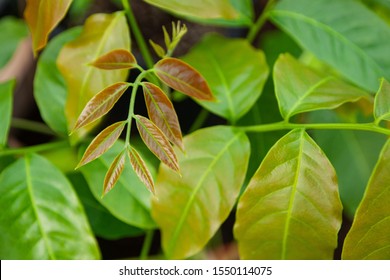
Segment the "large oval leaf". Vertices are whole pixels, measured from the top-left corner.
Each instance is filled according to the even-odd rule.
[[[195,1],[191,0],[143,0],[146,2],[165,10],[170,13],[194,21],[202,23],[222,25],[241,26],[250,26],[253,19],[253,11],[252,2],[249,0],[232,1],[222,0],[199,0]]]
[[[28,30],[26,25],[23,20],[11,17],[5,17],[0,20],[0,31],[1,29],[0,38],[0,69],[4,67],[12,57],[20,42],[20,41],[28,36]]]
[[[186,63],[181,60],[174,58],[164,58],[157,63],[154,67],[156,74],[160,80],[170,87],[196,99],[200,100],[213,101],[214,99],[206,80],[202,76],[198,71]]]
[[[362,201],[358,208],[350,231],[347,235],[344,243],[342,259],[367,259],[376,260],[380,259],[385,260],[390,260],[390,212],[389,208],[390,196],[390,140],[385,145],[382,151],[377,164],[372,174]]]
[[[24,14],[27,23],[32,34],[33,40],[33,48],[35,55],[40,49],[44,48],[48,40],[48,37],[50,33],[57,25],[66,14],[73,0],[59,0],[55,1],[49,0],[27,0],[26,7]]]
[[[369,97],[369,94],[334,77],[326,74],[318,73],[312,69],[300,63],[289,54],[280,55],[274,66],[274,74],[275,91],[281,113],[284,119],[288,120],[292,116],[299,113],[321,109],[333,109],[347,102],[352,102],[364,97]]]
[[[245,178],[250,152],[249,142],[245,134],[238,132],[229,127],[213,127],[198,131],[184,138],[184,143],[186,147],[186,154],[179,153],[179,163],[183,170],[182,177],[161,164],[155,189],[156,193],[152,206],[152,213],[162,232],[162,241],[165,254],[170,258],[186,258],[200,251],[212,237],[229,214],[235,203]]]
[[[210,111],[233,122],[237,121],[242,116],[249,111],[261,94],[263,88],[268,76],[269,71],[263,51],[254,49],[246,40],[240,39],[229,39],[215,34],[207,36],[184,57],[183,59],[198,70],[204,77],[207,81],[217,101],[213,103],[207,102],[198,102],[204,107]]]
[[[113,14],[95,14],[88,18],[84,26],[82,34],[75,40],[65,45],[60,54],[57,61],[58,66],[67,83],[68,91],[66,106],[66,115],[69,131],[73,128],[79,115],[87,103],[94,95],[110,85],[119,82],[125,81],[127,76],[128,70],[111,70],[113,71],[100,70],[87,64],[94,61],[102,55],[114,49],[130,49],[130,44],[129,31],[125,16],[122,12],[117,12]],[[79,130],[79,136],[85,134],[91,127],[89,126]]]
[[[381,81],[380,87],[375,97],[374,108],[374,116],[376,120],[377,124],[378,123],[383,120],[385,120],[390,121],[390,84],[387,80],[383,79]]]
[[[102,198],[103,182],[107,171],[117,155],[123,151],[124,145],[123,141],[117,141],[109,151],[91,163],[80,168],[82,173],[86,179],[91,190],[95,198],[114,216],[127,224],[146,229],[153,228],[156,226],[150,214],[150,201],[151,193],[146,189],[133,170],[131,165],[128,159],[125,163],[123,172],[116,184],[115,188]],[[155,174],[154,170],[148,165],[153,174]]]
[[[67,95],[67,87],[65,81],[56,65],[56,61],[62,47],[67,43],[75,39],[81,32],[81,27],[76,27],[65,31],[57,36],[49,42],[47,46],[40,56],[38,62],[34,80],[34,97],[36,101],[42,118],[49,127],[54,131],[63,136],[68,134],[67,120],[65,114],[65,107]]]
[[[0,217],[1,242],[0,253],[0,259],[96,259],[100,257],[99,249],[90,228],[83,209],[73,189],[65,177],[51,163],[37,155],[32,155],[19,160],[4,170],[0,177],[0,207],[7,210],[1,212]]]
[[[288,33],[306,49],[313,53],[320,59],[333,66],[346,77],[356,84],[373,92],[379,87],[379,79],[383,76],[390,80],[390,56],[387,55],[390,48],[390,29],[388,25],[359,1],[349,0],[281,0],[270,14],[272,21]]]
[[[302,130],[293,130],[277,142],[270,150],[239,201],[234,233],[239,245],[240,257],[244,259],[333,259],[333,252],[337,245],[337,234],[341,225],[342,213],[342,206],[339,198],[336,174],[331,164],[313,140]]]
[[[0,120],[1,118],[0,127],[0,150],[7,144],[8,138],[8,134],[10,127],[12,115],[13,94],[13,90],[15,83],[14,79],[10,81],[4,83],[0,83]]]

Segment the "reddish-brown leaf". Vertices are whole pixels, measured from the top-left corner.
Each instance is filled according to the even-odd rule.
[[[196,99],[208,101],[213,101],[214,98],[210,89],[206,81],[200,73],[192,67],[186,63],[181,60],[174,58],[165,58],[161,60],[154,66],[155,72],[159,79],[170,87]]]
[[[153,178],[151,174],[144,161],[137,151],[132,147],[129,147],[128,152],[131,164],[135,172],[140,179],[145,185],[150,192],[154,194],[155,192],[154,187],[154,183]]]
[[[134,68],[137,64],[137,62],[134,56],[128,51],[124,49],[118,49],[111,51],[101,56],[93,62],[89,65],[91,65],[100,69],[109,70],[123,69],[127,69]]]
[[[138,130],[142,139],[146,145],[156,156],[158,158],[169,167],[175,171],[179,173],[179,167],[176,155],[173,149],[168,140],[161,130],[152,122],[148,119],[140,115],[136,115],[135,117]]]
[[[145,82],[143,86],[144,95],[149,117],[162,131],[172,143],[177,145],[183,152],[184,148],[182,140],[182,135],[178,118],[172,103],[163,91],[157,86],[151,83]]]
[[[110,111],[115,104],[127,89],[130,85],[128,83],[120,82],[112,85],[104,89],[100,92],[95,95],[86,105],[79,117],[72,132],[72,133],[76,130],[89,124],[98,119]]]
[[[107,151],[115,142],[121,134],[125,126],[126,122],[122,121],[123,122],[118,122],[111,125],[98,134],[90,144],[84,153],[84,154],[77,167],[78,168],[88,163],[97,158]]]
[[[103,196],[107,194],[110,190],[112,190],[116,183],[119,179],[122,172],[124,168],[126,156],[125,150],[124,150],[115,158],[106,174],[104,181],[103,192]]]

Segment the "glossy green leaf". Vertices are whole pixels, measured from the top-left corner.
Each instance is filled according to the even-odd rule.
[[[182,135],[177,115],[172,103],[163,91],[157,86],[151,83],[146,82],[142,84],[143,88],[144,96],[150,120],[156,124],[173,144],[177,145],[181,150],[185,150],[182,142]]]
[[[198,102],[204,107],[210,111],[233,122],[237,121],[242,116],[249,111],[261,94],[269,72],[265,57],[263,52],[252,47],[246,40],[225,38],[220,35],[213,34],[207,36],[186,55],[183,59],[198,70],[207,81],[217,101],[212,103],[208,102]]]
[[[103,55],[91,63],[92,66],[102,69],[107,70],[123,69],[127,69],[134,68],[137,64],[137,62],[135,58],[128,50],[122,49],[118,49],[111,51],[106,54]]]
[[[390,57],[388,53],[390,46],[390,27],[381,19],[359,1],[349,0],[281,0],[270,14],[271,20],[282,29],[289,33],[301,46],[335,68],[354,83],[375,93],[379,86],[379,80],[382,76],[390,80]]]
[[[370,179],[362,201],[358,208],[351,228],[344,242],[342,257],[343,259],[376,260],[390,260],[390,213],[389,209],[390,193],[390,141],[387,141],[379,157],[379,159]]]
[[[98,69],[87,64],[97,59],[102,55],[116,49],[130,49],[130,42],[129,31],[125,16],[123,12],[117,12],[112,14],[95,14],[88,18],[84,26],[83,31],[80,36],[73,41],[65,45],[61,51],[57,61],[57,64],[66,81],[68,92],[65,111],[69,130],[73,129],[77,119],[83,109],[89,100],[96,94],[112,84],[125,81],[127,76],[128,70],[115,70],[109,71]],[[90,130],[93,127],[89,126],[79,130],[76,136],[81,136]]]
[[[124,170],[117,183],[115,188],[102,198],[101,195],[105,175],[111,164],[117,155],[123,150],[124,144],[122,141],[117,141],[110,150],[94,161],[89,164],[82,167],[80,169],[85,178],[88,183],[90,189],[97,201],[103,205],[110,213],[118,219],[130,225],[145,229],[155,228],[155,224],[150,214],[150,201],[151,193],[145,188],[143,183],[139,180],[128,160],[125,163]],[[147,160],[146,162],[150,170],[154,176],[155,172]]]
[[[275,91],[281,113],[284,119],[288,120],[292,116],[299,113],[321,109],[333,109],[347,102],[353,102],[363,97],[368,97],[369,94],[334,77],[326,74],[318,73],[312,69],[300,63],[294,58],[288,54],[279,55],[279,57],[275,64],[273,73],[275,86]]]
[[[128,153],[131,165],[132,165],[133,169],[139,178],[145,185],[150,192],[154,194],[155,193],[154,188],[154,181],[152,176],[146,164],[135,148],[131,147],[128,149]]]
[[[383,79],[381,81],[380,87],[375,97],[374,108],[374,116],[376,120],[378,124],[381,120],[385,120],[390,121],[390,84],[387,80]]]
[[[124,167],[126,159],[126,154],[124,150],[116,156],[114,160],[111,164],[105,176],[103,187],[103,196],[113,189],[120,177],[124,169]]]
[[[0,20],[0,69],[6,65],[13,55],[19,44],[21,40],[27,37],[28,33],[28,28],[23,20],[11,17],[5,17]]]
[[[120,98],[123,94],[128,88],[130,84],[124,82],[120,82],[109,86],[98,93],[88,102],[78,118],[75,125],[73,131],[77,130],[97,120],[109,112]]]
[[[1,211],[0,218],[1,241],[0,254],[0,259],[96,259],[100,258],[99,250],[89,225],[82,206],[77,197],[71,185],[61,172],[56,169],[50,162],[37,155],[32,155],[20,159],[7,168],[0,176],[0,206],[7,211]]]
[[[94,160],[103,154],[109,149],[110,149],[120,136],[127,122],[121,121],[123,122],[118,122],[113,124],[106,128],[97,135],[90,144],[87,148],[84,154],[77,167],[78,168]]]
[[[311,130],[310,133],[313,138],[323,150],[335,168],[338,176],[339,193],[342,201],[344,214],[352,220],[356,210],[361,200],[372,170],[374,167],[381,149],[386,141],[386,136],[375,133],[359,131],[344,131],[346,130],[335,131]],[[362,123],[372,121],[372,118],[365,118],[349,119],[341,118],[335,111],[318,111],[307,114],[307,123],[337,123],[349,121]]]
[[[156,184],[156,194],[153,200],[152,213],[162,232],[162,243],[165,254],[170,258],[177,259],[185,258],[197,253],[205,246],[228,216],[235,204],[245,178],[250,152],[249,142],[245,134],[234,130],[234,128],[218,126],[199,130],[183,138],[186,149],[186,154],[178,152],[179,162],[183,172],[181,177],[161,164]]]
[[[55,1],[49,0],[26,0],[26,7],[24,12],[24,16],[27,23],[31,32],[33,40],[33,48],[35,55],[40,50],[46,46],[50,32],[54,29],[66,14],[73,0],[59,0]]]
[[[42,118],[45,122],[52,130],[61,135],[64,136],[68,134],[67,120],[65,114],[65,107],[67,96],[67,87],[65,81],[56,65],[56,61],[62,47],[67,43],[75,39],[81,32],[81,27],[76,27],[65,31],[54,38],[50,41],[45,49],[40,56],[38,62],[34,80],[34,96],[36,101]]]
[[[138,130],[142,139],[151,152],[165,164],[173,170],[179,172],[180,169],[178,164],[176,155],[173,149],[168,140],[162,131],[152,122],[148,119],[142,116],[138,115],[134,118],[136,118],[136,122]]]
[[[198,71],[186,63],[181,60],[174,58],[164,58],[157,63],[154,67],[155,72],[159,79],[167,85],[172,88],[194,98],[199,99],[197,100],[213,101],[214,99],[213,95],[206,81]]]
[[[81,173],[76,172],[72,172],[74,173],[67,174],[76,191],[85,209],[90,224],[93,231],[96,235],[105,239],[112,240],[142,235],[144,232],[143,230],[129,225],[119,220],[109,213],[107,209],[95,199],[93,195],[88,186],[88,184],[84,178]]]
[[[342,206],[339,198],[336,174],[331,164],[315,142],[302,130],[293,130],[278,141],[268,153],[240,199],[238,204],[236,221],[234,233],[239,245],[240,257],[244,259],[333,259],[334,250],[337,246],[337,236],[342,222]]]
[[[12,80],[4,83],[0,83],[0,139],[0,150],[7,144],[8,140],[8,135],[10,127],[12,115],[13,97],[13,89],[16,81]]]
[[[253,18],[253,11],[252,2],[249,0],[242,0],[238,1],[234,0],[199,0],[195,1],[187,0],[186,1],[180,0],[143,0],[146,2],[162,9],[179,17],[182,17],[199,23],[232,26],[247,26],[251,25]]]

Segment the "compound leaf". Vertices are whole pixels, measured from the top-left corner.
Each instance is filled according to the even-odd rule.
[[[137,62],[134,56],[128,51],[124,49],[116,49],[105,54],[100,57],[90,64],[93,66],[102,69],[106,70],[125,69],[129,69],[134,68],[137,64]]]
[[[150,192],[154,194],[154,183],[153,178],[146,164],[135,148],[131,147],[128,149],[128,153],[131,165],[132,165],[133,169],[139,178],[145,185]]]
[[[146,82],[142,84],[143,86],[144,95],[149,117],[151,121],[155,123],[157,127],[161,129],[162,131],[172,143],[176,145],[184,151],[184,147],[182,141],[182,135],[177,115],[172,103],[163,91],[157,86],[151,83]]]
[[[44,158],[33,154],[20,159],[4,170],[0,177],[0,204],[3,209],[8,209],[0,213],[0,229],[2,233],[0,237],[1,244],[0,249],[0,259],[100,259],[100,252],[89,225],[81,203],[69,182],[62,173]]]
[[[342,206],[339,198],[336,174],[331,164],[315,142],[302,130],[293,130],[282,138],[272,147],[242,195],[238,204],[237,215],[234,233],[239,245],[240,257],[244,259],[333,259],[333,252],[337,245],[337,237],[342,218]]]
[[[210,89],[206,81],[199,72],[189,65],[181,60],[174,58],[164,58],[157,63],[154,67],[155,72],[159,79],[163,82],[170,87],[187,95],[196,99],[200,100],[213,101],[214,98]]]
[[[376,260],[388,260],[390,257],[390,214],[389,210],[390,192],[390,141],[387,141],[382,151],[376,166],[371,176],[363,198],[358,208],[351,228],[345,239],[342,256],[343,259]]]
[[[126,154],[124,150],[119,154],[118,154],[110,166],[107,172],[104,180],[103,191],[103,196],[107,194],[115,186],[121,175],[124,169],[126,158]]]
[[[160,165],[156,186],[156,194],[152,202],[152,213],[162,232],[162,242],[164,251],[168,258],[179,259],[189,257],[197,253],[205,246],[228,216],[235,204],[245,178],[250,152],[250,147],[248,139],[244,133],[237,131],[230,127],[217,126],[196,131],[183,139],[186,147],[186,154],[178,152],[178,159],[183,172],[181,177],[163,165]]]

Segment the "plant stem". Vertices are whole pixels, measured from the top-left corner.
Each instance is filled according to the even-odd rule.
[[[13,155],[23,155],[31,153],[35,153],[50,150],[52,150],[69,146],[69,142],[65,140],[63,141],[62,141],[47,143],[39,145],[32,146],[20,148],[9,149],[2,151],[0,151],[0,156]]]
[[[145,238],[143,244],[143,245],[140,256],[140,260],[146,260],[148,257],[150,249],[152,244],[154,233],[154,231],[152,230],[148,230],[146,233]]]
[[[202,127],[204,123],[207,119],[210,113],[206,109],[202,108],[194,122],[190,128],[188,132],[189,133],[193,132],[198,129]]]
[[[318,123],[298,124],[281,121],[283,122],[280,122],[268,124],[249,126],[235,127],[241,131],[250,132],[266,132],[280,130],[303,129],[331,130],[352,130],[367,131],[379,133],[390,136],[390,129],[385,128],[378,126],[373,123]]]
[[[147,67],[148,68],[152,68],[154,64],[151,54],[149,50],[142,34],[140,30],[137,22],[134,16],[133,12],[129,3],[129,0],[122,0],[122,4],[124,8],[130,24],[130,26],[136,40]]]
[[[11,122],[11,127],[16,128],[28,131],[36,132],[53,136],[53,135],[57,135],[47,126],[46,125],[39,122],[23,119],[17,118],[13,118]]]
[[[253,43],[254,39],[256,38],[256,36],[261,29],[265,23],[268,17],[268,13],[273,7],[276,1],[277,0],[269,0],[261,14],[257,20],[252,26],[249,31],[247,36],[247,40],[251,43]]]

